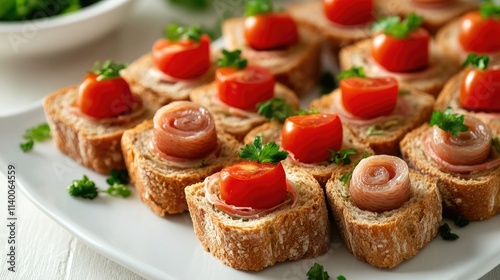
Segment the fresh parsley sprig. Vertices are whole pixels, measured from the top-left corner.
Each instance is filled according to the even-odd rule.
[[[419,16],[414,13],[410,13],[403,21],[397,16],[391,16],[380,20],[375,23],[372,30],[374,33],[380,31],[387,35],[395,37],[399,39],[407,38],[410,33],[418,29],[421,25],[423,21],[423,17]]]
[[[20,143],[20,147],[23,152],[27,152],[32,150],[35,142],[40,142],[45,140],[51,137],[51,133],[49,125],[47,123],[43,123],[28,129],[26,131],[22,137],[27,141]]]
[[[337,78],[339,81],[343,79],[355,77],[364,78],[366,78],[365,72],[363,67],[356,67],[354,66],[349,69],[342,71],[337,75]]]
[[[454,224],[459,227],[461,228],[466,226],[469,225],[470,221],[461,216],[456,216],[454,219]]]
[[[111,170],[110,173],[110,178],[109,178],[105,181],[110,185],[112,185],[116,183],[121,184],[128,184],[130,181],[129,175],[127,170]]]
[[[308,278],[308,280],[328,280],[331,278],[330,277],[327,271],[325,271],[323,266],[318,263],[315,262],[314,264],[309,270],[306,274]],[[337,275],[337,280],[346,280],[345,276],[340,275],[338,277]]]
[[[185,27],[175,24],[171,24],[165,28],[165,38],[171,41],[176,41],[189,39],[195,42],[199,42],[201,37],[203,33],[200,26],[196,25],[189,27]]]
[[[239,70],[244,69],[247,65],[247,60],[241,57],[241,50],[227,51],[229,50],[224,49],[222,50],[223,58],[219,58],[217,61],[219,67],[231,67],[235,68]]]
[[[453,241],[459,238],[460,237],[456,234],[451,232],[451,230],[450,226],[446,223],[445,223],[439,227],[439,232],[441,236],[444,240],[451,241]]]
[[[353,148],[349,148],[347,149],[343,149],[339,151],[336,151],[332,149],[329,149],[331,153],[330,158],[329,156],[328,162],[335,163],[342,163],[343,165],[347,165],[351,163],[352,161],[350,157],[357,154],[357,151]]]
[[[389,120],[385,122],[372,125],[366,129],[366,134],[370,136],[375,135],[383,135],[387,129],[396,126],[400,123],[400,121],[396,119],[392,120]]]
[[[500,17],[500,4],[496,4],[494,1],[488,0],[489,1],[484,1],[482,5],[480,6],[479,11],[479,12],[481,16],[486,18],[495,17]]]
[[[469,53],[465,61],[463,62],[462,67],[464,67],[468,65],[470,65],[474,68],[481,69],[479,70],[484,70],[488,67],[489,61],[489,56],[483,55],[478,55],[474,53]]]
[[[109,186],[106,190],[100,190],[96,187],[95,182],[91,181],[85,174],[81,180],[73,180],[72,184],[67,188],[68,193],[72,196],[77,197],[81,197],[87,199],[93,199],[97,197],[100,192],[106,193],[111,196],[117,197],[119,196],[125,198],[131,195],[131,191],[128,187],[129,179],[128,172],[125,170],[113,170],[109,173],[111,177],[106,180]]]
[[[80,180],[73,180],[71,185],[67,188],[68,193],[72,196],[77,197],[81,197],[87,199],[91,199],[91,200],[97,197],[99,192],[94,182],[90,180],[89,179],[86,175],[83,175],[83,178]]]
[[[309,111],[303,109],[297,110],[289,103],[283,98],[276,97],[264,102],[262,102],[257,104],[258,112],[261,115],[272,121],[277,121],[280,123],[284,123],[287,118],[291,116],[314,114],[318,112],[314,109]]]
[[[280,147],[274,142],[269,142],[263,146],[261,136],[257,136],[254,140],[253,145],[246,144],[240,151],[238,155],[240,158],[245,159],[251,161],[256,161],[259,163],[267,163],[276,164],[283,160],[287,158],[289,152],[285,151],[279,151]]]
[[[341,181],[344,186],[347,186],[352,177],[353,172],[355,168],[360,162],[362,160],[359,160],[355,162],[353,168],[348,172],[342,175],[339,180]],[[365,152],[362,155],[362,159],[366,158],[370,155]]]
[[[450,132],[454,137],[459,136],[461,132],[468,131],[469,128],[464,124],[464,120],[465,116],[457,114],[452,114],[452,110],[453,109],[449,108],[443,112],[438,110],[434,111],[431,117],[430,124],[431,126],[436,125],[443,130]]]
[[[260,14],[264,14],[273,12],[273,5],[271,0],[247,0],[245,3],[245,16],[251,16]]]
[[[121,70],[126,68],[126,64],[120,64],[116,63],[111,60],[106,60],[101,66],[98,60],[93,67],[91,72],[96,75],[98,75],[96,79],[99,81],[106,79],[111,79],[120,77],[119,73]]]

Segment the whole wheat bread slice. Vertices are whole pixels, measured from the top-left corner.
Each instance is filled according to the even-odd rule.
[[[298,198],[295,206],[289,205],[282,206],[260,218],[248,219],[234,218],[210,204],[205,197],[204,183],[200,183],[189,186],[185,189],[187,202],[193,223],[194,230],[204,249],[228,266],[242,270],[261,270],[278,262],[314,257],[326,253],[330,247],[329,224],[326,204],[323,191],[313,177],[303,172],[295,172],[286,171],[287,179],[297,188]]]
[[[71,110],[78,110],[75,106],[78,93],[78,86],[76,85],[61,89],[45,97],[43,104],[46,117],[51,129],[52,138],[57,148],[81,164],[100,173],[109,174],[110,170],[114,169],[118,170],[125,169],[125,165],[120,144],[121,138],[124,131],[134,127],[138,124],[147,119],[152,119],[157,108],[156,106],[143,99],[143,104],[144,108],[143,112],[124,123],[111,124],[104,121],[93,120]]]
[[[442,220],[441,198],[435,180],[410,169],[411,193],[410,199],[397,209],[380,213],[363,210],[354,205],[348,196],[346,188],[340,180],[341,176],[350,171],[353,167],[346,167],[338,170],[326,184],[326,196],[335,220],[347,249],[358,259],[377,267],[386,268],[392,268],[415,255],[436,236]]]
[[[188,210],[184,192],[184,188],[191,184],[201,182],[208,176],[237,161],[237,155],[239,148],[239,142],[229,135],[222,132],[218,132],[218,137],[221,147],[221,154],[214,162],[207,164],[201,159],[199,167],[193,168],[181,168],[169,165],[153,152],[150,146],[150,142],[153,135],[153,120],[148,120],[139,125],[135,129],[128,130],[124,133],[121,144],[126,164],[131,180],[135,187],[142,201],[155,213],[160,216],[165,216],[165,214],[174,214],[183,212]]]
[[[429,132],[432,128],[427,124],[425,124],[409,133],[401,142],[401,149],[403,158],[408,162],[409,166],[429,176],[437,179],[437,185],[442,196],[444,214],[452,216],[461,216],[469,220],[479,220],[488,218],[500,212],[500,165],[491,169],[463,175],[449,173],[441,171],[439,167],[427,154],[425,150],[422,138],[424,134]]]

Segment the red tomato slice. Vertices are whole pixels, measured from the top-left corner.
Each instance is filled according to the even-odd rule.
[[[323,3],[324,8],[324,12],[327,18],[331,21],[338,24],[343,25],[359,25],[368,23],[374,19],[373,12],[373,0],[324,0]]]
[[[500,51],[500,19],[494,17],[488,18],[483,18],[476,10],[475,12],[470,12],[462,17],[458,39],[460,44],[466,52],[488,53]]]
[[[283,167],[281,163],[276,164],[249,162],[241,162],[222,169],[220,173],[220,196],[227,204],[242,207],[251,207],[255,209],[267,209],[275,206],[284,201],[287,195],[286,180],[286,175]]]
[[[478,70],[474,69],[467,72],[464,77],[461,84],[460,98],[459,99],[460,103],[464,108],[469,110],[492,111],[500,112],[500,69],[496,69]]]
[[[315,163],[325,161],[330,157],[331,153],[328,149],[340,150],[342,146],[343,134],[342,126],[340,118],[335,114],[311,114],[313,115],[295,116],[287,118],[282,129],[282,137],[281,144],[282,148],[293,154],[294,159],[304,163]]]
[[[210,39],[207,35],[203,35],[198,43],[188,40],[177,42],[172,42],[166,39],[160,39],[153,45],[152,52],[154,64],[158,70],[172,77],[179,79],[192,79],[203,75],[210,67]]]
[[[403,39],[399,39],[383,33],[380,33],[375,36],[372,41],[371,56],[376,62],[389,71],[394,72],[409,72],[421,70],[427,67],[429,63],[429,47],[430,37],[428,32],[425,29],[421,28],[416,31],[410,33],[408,37]]]
[[[230,106],[246,110],[255,110],[258,103],[271,99],[274,95],[274,91],[275,79],[272,73],[268,70],[258,66],[250,65],[241,70],[230,67],[217,68],[216,73],[216,81],[218,92],[218,96],[220,100]]]
[[[282,13],[273,13],[269,14],[263,14],[246,17],[244,24],[244,34],[247,44],[255,50],[267,50],[284,49],[297,43],[299,39],[296,23],[288,14]]]
[[[391,114],[395,108],[398,96],[398,83],[396,79],[392,77],[380,78],[347,78],[340,81],[342,103],[345,109],[350,113],[355,116],[366,119],[371,119],[380,116]]]
[[[130,112],[134,105],[142,103],[141,99],[132,94],[129,86],[125,80],[119,77],[97,81],[97,75],[92,73],[88,73],[79,88],[77,100],[77,105],[84,114],[97,118],[106,118],[113,117]]]

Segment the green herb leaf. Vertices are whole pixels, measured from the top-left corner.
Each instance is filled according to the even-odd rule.
[[[410,94],[410,91],[409,90],[399,89],[398,94],[400,96],[406,96]]]
[[[459,238],[460,237],[456,234],[451,232],[451,229],[447,223],[444,223],[443,225],[439,227],[439,232],[441,236],[444,240],[453,241]]]
[[[400,121],[396,120],[390,120],[382,123],[376,124],[375,124],[369,127],[368,128],[366,132],[367,135],[383,135],[387,129],[398,125]]]
[[[72,196],[77,197],[81,197],[87,199],[93,199],[98,196],[98,190],[96,187],[94,182],[89,180],[87,176],[85,174],[81,180],[73,180],[72,184],[67,188],[68,193]]]
[[[485,18],[496,17],[500,17],[500,4],[497,4],[493,1],[484,1],[482,5],[480,6],[479,11],[480,15]]]
[[[243,69],[247,66],[247,60],[241,57],[241,50],[229,51],[224,49],[222,50],[223,58],[219,58],[217,62],[219,67],[232,67],[238,69],[238,70]]]
[[[317,263],[314,263],[314,264],[309,270],[306,275],[308,276],[308,280],[326,280],[330,279],[330,277],[326,271],[325,271],[323,266]]]
[[[115,184],[110,185],[106,191],[106,193],[110,195],[115,197],[120,196],[124,198],[130,196],[131,192],[127,185],[122,184],[118,183],[113,183]]]
[[[263,148],[262,143],[262,136],[257,136],[254,140],[253,146],[246,144],[240,151],[238,155],[241,158],[251,161],[256,161],[259,163],[267,163],[276,164],[283,160],[288,156],[288,152],[279,150],[280,148],[275,142],[271,142],[267,143]]]
[[[340,163],[347,165],[351,163],[351,159],[350,156],[358,154],[357,153],[357,151],[353,148],[347,148],[349,149],[345,149],[338,151],[338,152],[332,149],[329,149],[331,153],[331,155],[328,160],[329,162]]]
[[[430,126],[436,125],[443,130],[450,132],[454,136],[459,136],[460,133],[468,130],[469,129],[464,123],[464,116],[457,114],[452,114],[452,109],[448,108],[445,112],[440,112],[442,111],[437,110],[432,114],[430,122]]]
[[[184,27],[174,24],[167,26],[165,30],[165,38],[171,41],[176,41],[189,39],[195,42],[199,42],[201,37],[203,33],[200,26],[196,25],[189,27]]]
[[[422,23],[424,17],[418,16],[414,13],[410,13],[402,22],[398,16],[393,16],[382,19],[375,23],[372,29],[374,33],[380,31],[387,35],[395,37],[399,39],[407,38],[410,33],[418,29]]]
[[[469,53],[465,61],[463,62],[462,67],[464,67],[468,65],[470,65],[475,68],[482,70],[484,70],[488,67],[489,61],[489,56],[483,55],[478,55],[474,53]]]
[[[492,137],[492,146],[497,153],[500,153],[500,141],[499,137]]]
[[[345,70],[341,72],[337,75],[337,78],[339,81],[343,79],[355,77],[366,78],[365,72],[363,67],[352,67],[352,68]]]
[[[247,0],[245,4],[245,16],[251,16],[260,14],[264,14],[273,12],[273,8],[272,1],[270,0]]]
[[[43,123],[38,125],[31,128],[27,129],[23,136],[23,137],[26,141],[20,144],[20,147],[22,151],[26,152],[31,151],[34,145],[34,142],[40,142],[45,140],[51,137],[51,133],[49,125],[47,123]]]
[[[129,175],[127,170],[114,170],[114,169],[110,171],[110,178],[107,178],[106,181],[109,185],[120,184],[128,184],[130,181]]]
[[[342,275],[338,275],[340,276],[337,276],[337,280],[346,280],[346,277]]]
[[[120,64],[116,63],[111,60],[106,60],[100,67],[98,61],[95,63],[91,72],[97,75],[98,75],[97,80],[98,81],[100,81],[106,79],[111,79],[120,77],[119,73],[121,70],[126,68],[126,64]]]
[[[319,80],[320,92],[322,94],[326,94],[331,92],[336,88],[338,87],[337,81],[333,75],[330,71],[325,71],[321,76]]]
[[[269,100],[264,102],[262,102],[257,104],[258,109],[258,113],[263,116],[272,121],[277,121],[281,123],[284,123],[286,119],[290,116],[298,115],[295,109],[291,104],[287,103],[284,98],[273,98]]]
[[[462,216],[459,216],[455,217],[454,221],[455,225],[462,228],[463,227],[467,226],[470,222],[463,217]]]

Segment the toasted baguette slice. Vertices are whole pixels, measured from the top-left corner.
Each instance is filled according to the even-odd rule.
[[[371,39],[366,39],[355,44],[344,48],[340,51],[339,58],[342,70],[348,69],[354,66],[360,66],[364,68],[365,74],[369,77],[388,76],[392,76],[397,79],[401,87],[408,88],[413,88],[436,96],[440,91],[449,78],[460,70],[458,66],[450,62],[448,58],[443,54],[437,44],[433,41],[431,42],[429,55],[430,65],[424,70],[418,72],[408,73],[402,73],[390,72],[384,69],[380,66],[372,59],[370,54],[371,44]]]
[[[205,197],[204,182],[188,186],[185,190],[190,213],[193,222],[194,230],[204,249],[228,266],[242,270],[261,270],[278,262],[314,257],[326,253],[330,247],[328,215],[323,191],[313,177],[304,172],[295,172],[286,171],[287,178],[295,187],[299,195],[295,206],[285,205],[261,217],[248,219],[235,218],[220,210],[209,203]]]
[[[114,169],[118,170],[125,169],[125,165],[120,144],[121,138],[124,131],[134,127],[138,124],[147,119],[152,119],[157,108],[156,106],[143,99],[143,109],[133,112],[128,116],[123,116],[101,120],[93,120],[82,115],[75,106],[78,93],[78,86],[76,85],[61,89],[45,97],[43,104],[46,117],[51,129],[52,138],[57,148],[81,164],[100,173],[107,174]]]
[[[461,216],[469,220],[481,220],[492,216],[500,212],[500,166],[488,170],[462,175],[443,172],[426,153],[422,139],[423,135],[431,130],[428,124],[425,124],[409,133],[401,142],[401,149],[404,160],[408,162],[409,166],[421,172],[437,179],[437,183],[443,200],[443,210],[446,215],[455,216]]]
[[[291,170],[300,170],[300,172],[305,172],[312,175],[320,184],[320,186],[324,187],[334,171],[339,168],[341,164],[323,162],[319,164],[304,164],[295,161],[289,158],[288,158],[281,162],[287,168]],[[250,131],[244,139],[244,144],[252,144],[256,136],[261,136],[264,143],[271,142],[281,143],[281,133],[283,125],[276,122],[269,122],[271,123],[266,123]],[[350,158],[354,162],[361,160],[364,154],[373,156],[374,152],[368,145],[361,142],[349,131],[351,130],[344,129],[343,135],[344,141],[341,149],[354,148],[358,153]]]
[[[367,143],[376,154],[380,154],[399,155],[399,142],[408,132],[429,120],[433,110],[434,99],[431,95],[411,89],[409,94],[398,96],[406,103],[407,111],[406,115],[395,124],[384,129],[382,134],[369,134],[368,129],[374,124],[360,125],[350,124],[346,121],[343,121],[343,126],[346,128],[362,142]],[[342,94],[339,88],[330,93],[312,101],[310,105],[310,109],[315,109],[321,112],[330,113],[335,113],[332,105],[336,95]]]
[[[393,210],[380,213],[363,210],[354,205],[348,196],[346,188],[340,180],[342,175],[352,170],[352,166],[337,170],[326,185],[326,192],[327,200],[344,242],[351,253],[358,259],[377,267],[386,268],[392,268],[415,255],[436,236],[442,219],[441,196],[434,180],[410,169],[411,193],[410,199],[399,208]]]
[[[458,0],[453,2],[449,5],[430,7],[416,5],[412,0],[377,0],[376,2],[380,9],[386,14],[396,14],[402,17],[406,17],[413,12],[423,17],[423,27],[432,34],[436,34],[439,29],[449,22],[469,11],[473,10],[478,8],[478,4],[473,1],[465,0]]]
[[[232,18],[223,22],[222,30],[226,46],[229,50],[242,49],[242,56],[249,60],[249,63],[256,64],[269,69],[275,76],[276,80],[293,90],[299,96],[304,96],[316,85],[320,74],[320,67],[321,41],[320,37],[311,30],[304,27],[299,27],[300,42],[286,50],[268,51],[256,51],[247,45],[244,36],[244,18]]]
[[[130,85],[134,92],[139,92],[151,102],[160,107],[174,101],[188,100],[190,92],[197,87],[213,82],[216,68],[216,63],[212,63],[212,65],[206,73],[199,77],[191,80],[186,80],[175,82],[169,82],[161,79],[158,75],[162,75],[154,67],[152,54],[148,53],[132,63],[125,69],[120,72],[120,74]]]
[[[452,108],[455,113],[462,114],[467,114],[479,119],[490,127],[493,132],[496,132],[497,135],[500,134],[500,112],[477,112],[469,111],[461,106],[459,100],[461,87],[461,83],[464,78],[465,73],[466,69],[454,76],[448,81],[439,95],[434,106],[435,110],[439,110],[443,111],[450,107]]]
[[[181,168],[169,165],[153,152],[150,146],[150,142],[153,135],[153,120],[148,120],[139,125],[135,129],[128,130],[124,133],[121,144],[128,171],[132,182],[136,188],[141,199],[153,212],[160,216],[165,216],[165,214],[174,214],[183,212],[188,210],[185,197],[184,188],[191,184],[201,182],[208,176],[237,161],[237,155],[239,147],[239,142],[229,135],[219,131],[218,136],[221,146],[221,154],[215,161],[207,165],[201,159],[199,167],[195,168]]]
[[[190,100],[203,106],[210,111],[219,127],[236,138],[241,141],[250,130],[268,121],[267,119],[259,115],[255,112],[250,112],[246,115],[238,114],[238,109],[236,110],[224,104],[216,98],[217,88],[215,82],[210,84],[196,89],[190,95]],[[280,97],[285,99],[297,109],[299,106],[299,100],[295,94],[291,90],[284,86],[276,83],[274,91],[275,93],[275,97]]]

